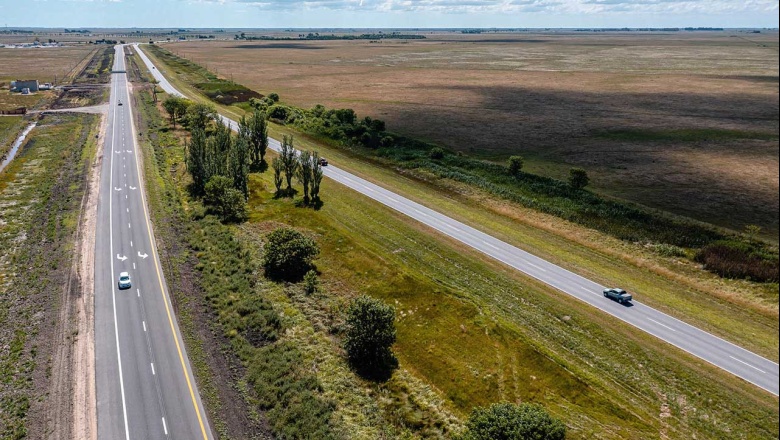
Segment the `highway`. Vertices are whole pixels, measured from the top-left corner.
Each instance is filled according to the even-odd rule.
[[[205,440],[213,438],[191,369],[162,272],[150,223],[141,174],[141,168],[125,67],[123,47],[116,45],[110,95],[109,110],[101,168],[95,254],[95,354],[98,438],[108,440],[164,439]],[[119,272],[130,272],[132,288],[119,290],[118,283]]]
[[[323,169],[325,176],[375,200],[507,265],[607,313],[680,349],[733,374],[773,394],[778,396],[780,373],[778,364],[709,333],[636,301],[627,307],[602,296],[604,286],[569,271],[440,213],[331,165]],[[160,85],[167,93],[182,96],[152,63],[143,51],[139,50],[139,54]],[[280,149],[280,142],[269,138],[269,147],[276,151]],[[228,121],[233,129],[237,131],[237,123],[222,116],[223,120]]]

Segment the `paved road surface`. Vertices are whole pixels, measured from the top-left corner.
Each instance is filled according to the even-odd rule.
[[[773,394],[778,395],[779,370],[778,364],[636,301],[630,306],[621,305],[602,296],[603,286],[506,243],[480,231],[329,164],[324,170],[326,176],[422,223],[565,293],[574,297],[735,375]],[[143,52],[138,52],[164,90],[169,93],[182,96],[153,65]],[[269,139],[269,147],[279,152],[280,145],[277,140]],[[238,124],[223,117],[235,131]]]
[[[137,147],[126,74],[113,73],[108,120],[101,173],[95,259],[95,313],[98,438],[102,440],[173,439],[191,440],[212,438],[211,433],[192,373],[160,266],[150,226],[138,159],[140,154]],[[129,272],[132,279],[132,289],[119,290],[117,280],[120,272]],[[117,45],[114,71],[124,71],[123,48]]]

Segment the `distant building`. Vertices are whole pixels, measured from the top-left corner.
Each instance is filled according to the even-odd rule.
[[[37,92],[39,89],[39,85],[38,80],[17,80],[11,82],[11,91],[21,91],[24,89],[29,89],[29,92]]]

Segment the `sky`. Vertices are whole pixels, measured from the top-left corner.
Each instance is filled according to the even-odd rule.
[[[0,25],[8,27],[57,27],[80,28],[116,27],[213,28],[456,28],[472,27],[548,28],[611,27],[734,27],[778,28],[778,0],[307,0],[0,0]]]

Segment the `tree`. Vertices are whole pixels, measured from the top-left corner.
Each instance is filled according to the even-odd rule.
[[[248,142],[246,138],[239,136],[233,143],[229,151],[228,160],[228,170],[233,182],[233,186],[236,190],[240,191],[245,200],[248,200],[249,149]]]
[[[466,430],[460,440],[564,440],[566,432],[566,427],[561,421],[550,416],[542,406],[534,404],[523,404],[517,405],[510,403],[496,403],[487,408],[474,408],[466,425]]]
[[[256,170],[260,170],[268,147],[267,124],[265,114],[255,109],[251,118],[246,122],[242,116],[242,122],[246,127],[246,135],[248,139],[251,159],[251,167]]]
[[[209,123],[210,122],[217,119],[217,113],[215,108],[212,104],[194,103],[187,108],[185,117],[188,127],[191,129],[199,128],[205,130]]]
[[[344,340],[344,345],[350,363],[363,377],[382,380],[388,379],[397,365],[397,360],[390,349],[396,339],[396,331],[394,326],[395,314],[394,309],[380,300],[363,295],[354,299],[348,308],[346,320],[347,328]]]
[[[244,195],[233,187],[233,183],[231,179],[227,177],[218,175],[212,177],[205,185],[204,203],[207,207],[208,211],[218,216],[223,222],[238,221],[242,221],[246,219],[246,205]]]
[[[519,156],[510,156],[508,162],[508,170],[509,174],[515,177],[518,177],[524,165],[524,161],[523,157]]]
[[[303,185],[304,200],[304,204],[308,205],[309,201],[309,186],[312,179],[312,152],[305,150],[298,155],[298,165],[296,169],[296,178]]]
[[[294,229],[286,228],[278,228],[270,233],[267,237],[267,241],[264,247],[263,266],[268,277],[273,279],[291,281],[297,281],[308,271],[312,268],[312,261],[319,253],[319,248],[315,242]]]
[[[274,171],[274,184],[276,188],[276,193],[278,196],[281,192],[281,187],[283,183],[283,178],[282,174],[284,169],[284,165],[280,157],[275,157],[272,162],[272,167]]]
[[[177,101],[181,99],[174,96],[169,96],[163,103],[163,107],[169,115],[171,122],[175,129],[177,115],[178,105]]]
[[[581,168],[570,168],[569,182],[570,186],[576,190],[580,190],[587,186],[589,182],[589,178],[586,171]]]
[[[312,201],[317,202],[320,200],[319,195],[321,183],[323,176],[323,171],[319,155],[316,151],[312,155],[312,172],[311,191],[311,195]]]
[[[285,174],[285,178],[287,186],[286,190],[288,194],[292,194],[292,180],[296,173],[296,170],[298,166],[298,162],[296,158],[296,153],[293,144],[294,140],[293,136],[289,136],[284,135],[281,147],[280,156]]]
[[[278,94],[276,93],[270,93],[268,96],[268,97],[271,101],[275,103],[279,101],[280,98]]]
[[[185,163],[193,181],[192,189],[194,194],[199,196],[203,194],[205,189],[205,185],[208,180],[208,175],[206,165],[206,136],[203,130],[196,129],[192,133],[191,141],[186,147],[186,156]]]

